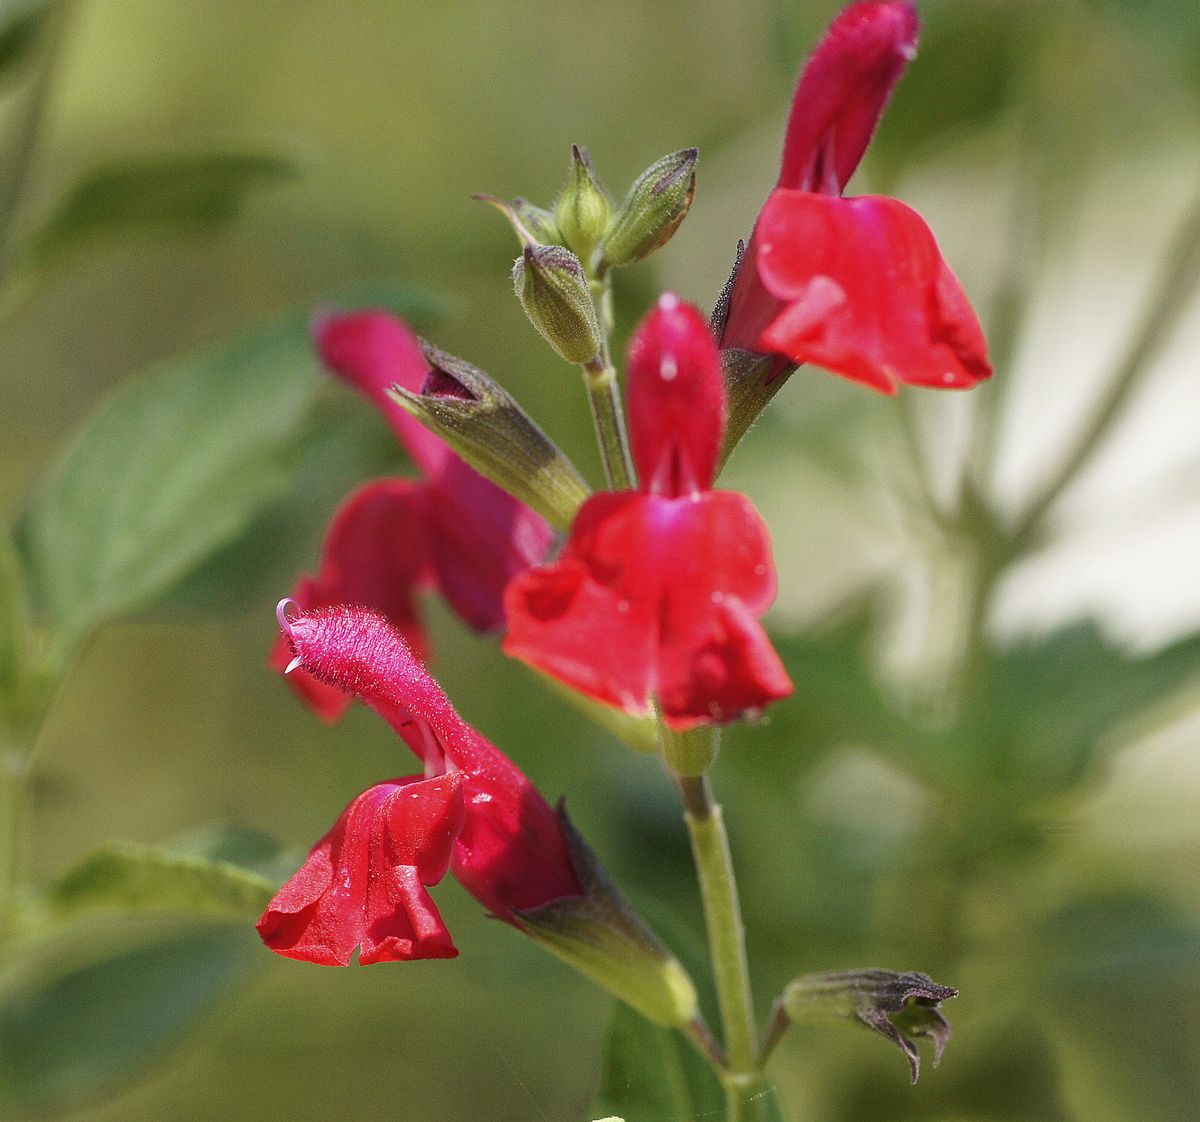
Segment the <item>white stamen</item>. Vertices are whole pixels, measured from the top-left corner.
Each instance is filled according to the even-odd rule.
[[[285,676],[303,665],[300,657],[296,655],[288,664],[284,671]]]

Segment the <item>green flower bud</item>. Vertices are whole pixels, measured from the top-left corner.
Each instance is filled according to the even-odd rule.
[[[528,246],[514,264],[513,277],[515,291],[528,317],[538,331],[563,358],[572,363],[584,363],[596,356],[601,348],[601,334],[587,279],[579,259],[563,246]]]
[[[573,827],[560,804],[559,812],[575,872],[584,890],[584,895],[556,900],[535,909],[514,913],[526,933],[563,961],[608,990],[657,1025],[682,1028],[697,1019],[699,1008],[695,986],[683,966],[641,919],[607,875],[594,854]]]
[[[395,385],[390,392],[392,397],[484,476],[546,518],[556,529],[567,530],[589,491],[576,468],[503,388],[480,369],[421,340],[421,347],[432,369],[419,393]]]
[[[915,1085],[919,1074],[919,1057],[912,1037],[929,1037],[933,1043],[935,1068],[951,1035],[951,1027],[938,1007],[942,1001],[958,996],[958,990],[935,983],[926,975],[918,972],[898,973],[877,968],[800,976],[786,986],[777,1007],[791,1021],[843,1019],[854,1021],[888,1039],[903,1052],[909,1064],[911,1081]]]
[[[695,187],[695,170],[698,160],[698,149],[691,148],[672,153],[655,162],[638,177],[625,197],[601,243],[601,269],[628,264],[642,259],[668,241],[684,218],[691,204]]]
[[[611,206],[608,196],[596,177],[587,151],[573,144],[570,176],[567,184],[557,199],[554,216],[563,241],[585,264],[589,262],[596,247],[608,227],[611,214]]]
[[[508,219],[522,245],[559,243],[563,240],[551,212],[518,197],[510,204],[494,196],[476,193],[471,198],[491,205]]]

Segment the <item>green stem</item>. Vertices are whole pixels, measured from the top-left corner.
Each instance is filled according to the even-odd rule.
[[[27,796],[28,767],[18,753],[4,749],[0,761],[0,942],[10,936],[16,927],[21,881]]]
[[[1131,337],[1107,383],[1108,388],[1084,429],[1080,432],[1072,448],[1013,531],[1013,539],[1023,544],[1030,539],[1055,501],[1090,459],[1121,414],[1128,400],[1141,384],[1167,337],[1189,306],[1200,274],[1200,197],[1198,193],[1177,228],[1142,321]]]
[[[633,486],[633,470],[615,370],[612,365],[599,357],[584,365],[585,382],[600,450],[608,490],[627,490]]]
[[[715,803],[706,777],[673,776],[682,798],[700,888],[723,1027],[728,1065],[720,1074],[725,1091],[727,1122],[757,1122],[765,1101],[765,1079],[759,1062],[756,1025],[745,946],[744,930],[729,845],[720,807]]]

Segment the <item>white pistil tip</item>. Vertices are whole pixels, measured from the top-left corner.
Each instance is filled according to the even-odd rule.
[[[278,602],[276,610],[277,618],[281,631],[291,639],[292,633],[292,623],[288,616],[289,611],[301,611],[300,607],[296,600],[286,596]]]
[[[284,671],[285,676],[301,666],[302,662],[300,657],[296,655],[288,664]]]

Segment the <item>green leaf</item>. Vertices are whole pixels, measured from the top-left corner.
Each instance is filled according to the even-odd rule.
[[[203,915],[218,918],[254,920],[268,903],[277,886],[273,880],[229,862],[196,855],[120,842],[88,855],[51,886],[42,902],[56,918],[65,919],[96,911],[142,912],[149,911]]]
[[[56,0],[5,0],[0,9],[0,81],[4,80],[12,70],[19,66],[37,41],[39,28],[46,11]]]
[[[62,455],[27,514],[20,538],[37,601],[53,627],[59,658],[91,629],[117,614],[144,604],[242,532],[260,509],[284,492],[302,427],[318,388],[304,317],[294,315],[215,350],[160,366],[118,390]]]
[[[1131,892],[1113,892],[1065,905],[1045,921],[1032,948],[1036,967],[1028,1007],[1051,1027],[1064,1071],[1064,1094],[1074,1117],[1136,1119],[1140,1122],[1164,1122],[1193,1117],[1200,1098],[1200,1058],[1194,1046],[1200,1026],[1200,988],[1195,967],[1200,958],[1200,927],[1151,895]]]
[[[23,260],[39,270],[51,267],[95,246],[136,236],[207,235],[237,219],[252,192],[295,178],[297,173],[294,163],[276,155],[249,153],[207,153],[180,155],[161,155],[94,168],[72,187],[23,246]]]
[[[600,1089],[592,1108],[593,1115],[615,1114],[639,1122],[690,1122],[695,1119],[722,1117],[724,1109],[723,1092],[713,1072],[678,1032],[656,1026],[622,1003],[617,1002],[606,1038]]]
[[[987,758],[1000,764],[1005,777],[1035,794],[1053,794],[1079,779],[1100,743],[1114,731],[1200,673],[1200,636],[1194,636],[1148,656],[1133,655],[1111,643],[1094,623],[1082,623],[1031,644],[1010,648],[1001,653],[990,670],[968,740],[985,749]]]
[[[185,933],[162,936],[137,947],[111,951],[90,962],[8,983],[0,995],[0,1118],[23,1122],[32,1116],[61,1112],[112,1093],[147,1070],[183,1039],[193,1024],[241,984],[259,951],[253,932],[192,926]]]

